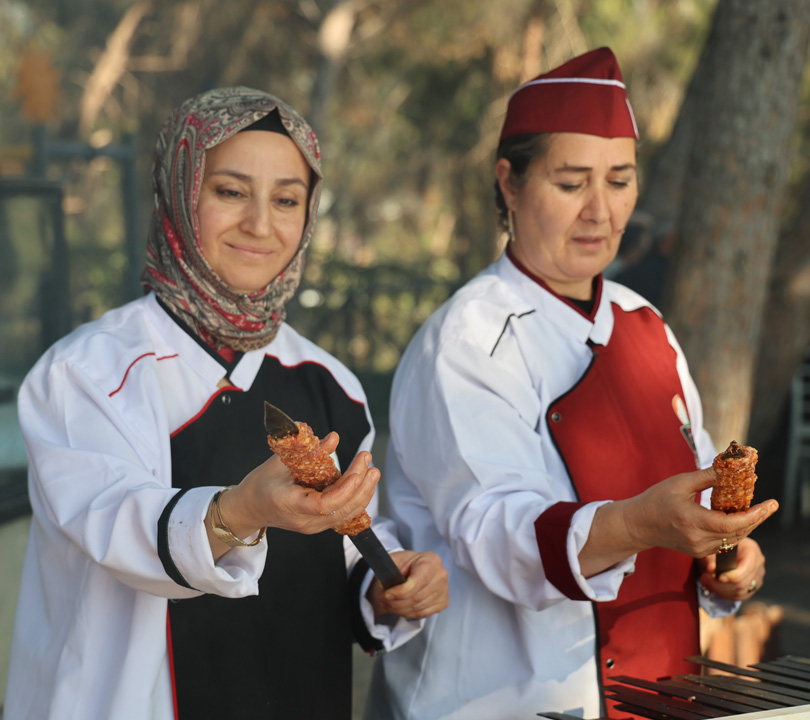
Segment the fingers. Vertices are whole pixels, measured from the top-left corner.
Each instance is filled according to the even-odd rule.
[[[371,500],[380,477],[379,470],[371,467],[371,453],[361,452],[355,458],[347,470],[335,484],[321,492],[295,484],[289,471],[275,455],[270,458],[248,475],[242,484],[251,488],[246,507],[260,520],[261,526],[277,527],[306,534],[315,534],[349,521],[361,513]],[[334,451],[339,439],[336,433],[329,433],[322,442],[321,447],[328,452]]]
[[[385,612],[409,618],[424,618],[443,610],[449,605],[449,593],[446,570],[437,554],[429,552],[425,553],[415,553],[408,550],[391,554],[393,558],[406,577],[406,582],[382,592],[381,604]]]
[[[380,477],[379,469],[371,467],[372,455],[367,452],[361,452],[355,458],[349,468],[336,483],[328,487],[321,493],[316,493],[313,499],[315,507],[315,513],[319,515],[330,515],[333,519],[332,526],[346,522],[352,519],[366,508],[373,496]]]
[[[753,506],[747,510],[730,513],[723,513],[723,515],[728,522],[728,527],[729,531],[748,528],[753,529],[770,517],[778,510],[779,505],[776,500],[771,499]]]
[[[677,475],[657,483],[625,504],[628,513],[625,524],[631,537],[640,546],[656,546],[669,548],[699,558],[717,553],[720,547],[736,546],[779,508],[775,500],[768,500],[742,512],[729,514],[708,509],[695,501],[698,496],[714,484],[715,474],[711,467],[701,470]]]
[[[699,579],[700,583],[707,590],[721,598],[735,602],[749,601],[764,585],[764,570],[753,572],[740,572],[736,569],[724,574],[719,578],[715,578],[713,572],[701,575]]]
[[[718,596],[731,601],[741,601],[750,600],[753,596],[764,585],[765,569],[765,559],[760,547],[754,540],[747,538],[740,542],[737,559],[737,566],[733,569],[723,573],[717,578],[713,577],[716,566],[714,557],[708,557],[701,561],[704,572],[700,578],[701,584],[708,590]]]
[[[777,511],[779,506],[777,500],[768,500],[751,507],[747,510],[733,513],[725,513],[718,511],[708,511],[706,515],[707,519],[705,527],[707,534],[704,550],[708,553],[715,553],[722,547],[729,546],[737,546],[757,528]]]

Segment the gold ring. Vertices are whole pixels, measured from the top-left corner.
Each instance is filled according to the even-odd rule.
[[[717,551],[719,553],[724,553],[733,549],[737,546],[732,543],[728,543],[727,539],[723,538],[722,542]]]
[[[748,593],[752,593],[757,589],[758,585],[757,580],[755,579],[753,580],[752,580],[747,589]]]

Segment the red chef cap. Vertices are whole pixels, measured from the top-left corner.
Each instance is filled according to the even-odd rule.
[[[499,142],[515,135],[556,132],[582,133],[606,137],[638,137],[638,132],[615,55],[609,48],[603,47],[576,57],[564,64],[521,85],[511,96]]]

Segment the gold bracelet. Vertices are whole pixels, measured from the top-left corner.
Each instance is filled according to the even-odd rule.
[[[236,486],[232,485],[219,490],[214,496],[209,507],[211,526],[214,533],[219,540],[231,547],[237,547],[241,548],[254,546],[260,542],[264,537],[266,532],[266,527],[263,527],[259,532],[258,536],[252,541],[248,543],[237,537],[223,521],[219,502],[222,495]]]

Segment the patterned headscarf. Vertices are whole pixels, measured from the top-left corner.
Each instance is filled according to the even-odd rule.
[[[208,91],[186,101],[175,110],[162,129],[156,146],[153,179],[155,203],[148,237],[146,267],[140,281],[149,289],[204,340],[216,348],[227,347],[243,351],[262,347],[273,339],[286,316],[285,305],[293,296],[301,280],[305,252],[313,234],[322,183],[318,140],[309,125],[294,109],[267,93],[243,87],[234,87]],[[313,171],[306,224],[297,253],[283,271],[263,289],[249,294],[240,294],[225,284],[202,255],[196,209],[205,166],[205,152],[273,111],[277,109],[283,125]]]

